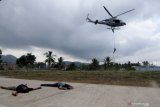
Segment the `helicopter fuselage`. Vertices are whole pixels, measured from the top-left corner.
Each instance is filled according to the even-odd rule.
[[[100,24],[107,25],[111,27],[118,27],[126,25],[126,23],[121,20],[117,19],[105,19],[107,20],[99,21],[98,20],[94,22],[97,22],[94,24]]]

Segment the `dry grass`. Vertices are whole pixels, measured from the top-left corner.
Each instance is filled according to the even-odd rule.
[[[118,85],[137,86],[149,86],[151,85],[151,81],[155,81],[160,87],[160,72],[142,72],[124,71],[27,71],[29,72],[21,71],[1,71],[0,74],[1,76],[5,76],[13,78],[28,79],[40,80],[51,81],[60,81],[71,82],[84,83],[103,84]]]

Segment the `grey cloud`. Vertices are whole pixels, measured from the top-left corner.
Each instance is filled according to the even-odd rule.
[[[155,15],[160,15],[157,11],[158,11],[159,7],[158,5],[159,1],[157,0],[140,1],[136,0],[124,0],[116,1],[118,0],[108,1],[104,0],[100,1],[92,0],[58,0],[60,1],[52,0],[7,0],[0,3],[0,46],[7,48],[15,48],[23,49],[28,48],[32,46],[43,48],[52,48],[63,52],[64,53],[69,54],[78,58],[87,59],[93,57],[103,58],[112,54],[113,48],[113,39],[112,32],[105,26],[91,24],[85,21],[87,13],[90,13],[90,17],[94,19],[94,20],[98,19],[100,20],[105,18],[109,18],[109,16],[105,11],[102,6],[104,5],[115,15],[129,9],[135,8],[136,11],[127,15],[121,17],[119,18],[126,20],[129,24],[129,22],[139,18],[145,20],[146,18],[150,18]],[[121,57],[132,55],[141,50],[147,47],[151,48],[147,41],[141,38],[135,45],[134,36],[132,40],[126,39],[129,44],[121,45],[119,44],[117,47],[120,53],[119,53]]]

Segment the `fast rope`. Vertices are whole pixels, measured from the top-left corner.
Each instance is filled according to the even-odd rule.
[[[114,44],[113,53],[113,63],[115,63],[115,58],[116,46],[116,39],[113,31]]]

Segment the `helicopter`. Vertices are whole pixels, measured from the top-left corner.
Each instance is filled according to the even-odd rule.
[[[128,11],[122,13],[116,16],[114,16],[109,12],[105,6],[103,6],[106,11],[111,17],[111,18],[100,21],[96,20],[94,21],[89,18],[89,14],[88,14],[86,19],[87,21],[95,24],[95,25],[98,24],[107,25],[111,27],[106,29],[111,29],[114,34],[114,32],[115,29],[121,29],[119,27],[126,25],[127,24],[123,21],[119,19],[118,20],[118,16],[120,16],[127,13],[132,11],[136,9],[132,9]]]

